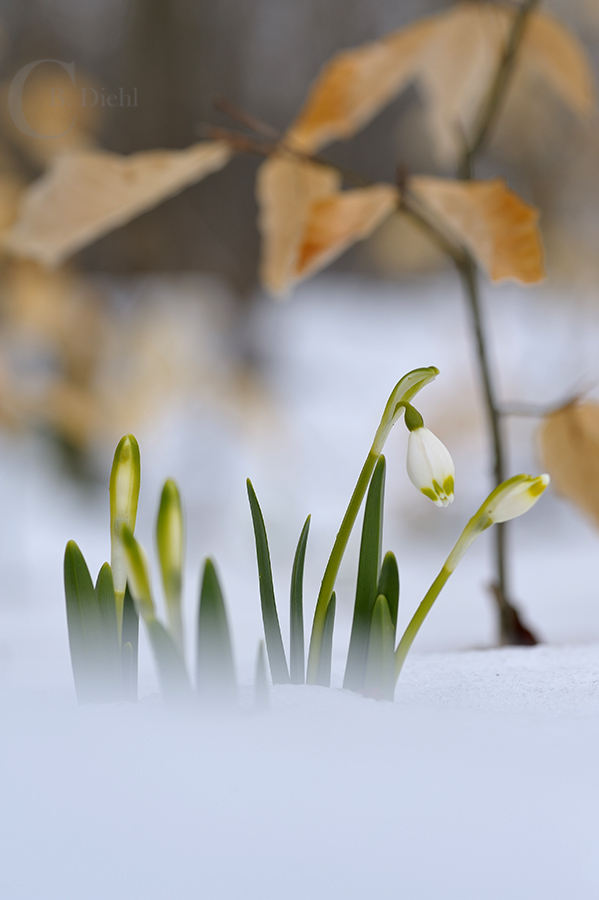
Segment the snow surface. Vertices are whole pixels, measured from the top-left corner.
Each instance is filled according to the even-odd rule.
[[[355,574],[351,561],[341,571],[332,688],[273,688],[269,711],[255,712],[250,688],[257,641],[261,635],[256,573],[244,480],[250,474],[266,515],[284,630],[290,563],[305,514],[314,514],[306,569],[306,606],[310,608],[334,534],[387,397],[396,380],[413,366],[436,364],[442,375],[419,396],[426,423],[448,444],[456,461],[456,502],[440,511],[413,490],[405,473],[405,432],[396,429],[388,444],[386,547],[396,550],[402,577],[401,621],[406,623],[465,522],[486,492],[486,465],[480,407],[460,296],[452,283],[384,287],[324,278],[299,292],[290,307],[263,304],[256,319],[255,347],[266,357],[271,406],[250,408],[247,420],[199,399],[194,408],[180,406],[139,434],[144,472],[137,533],[149,548],[160,483],[169,475],[178,479],[187,503],[189,532],[188,623],[193,621],[200,559],[214,553],[226,591],[241,688],[239,713],[224,716],[164,709],[159,701],[150,652],[141,640],[140,703],[77,708],[72,689],[61,581],[62,554],[67,540],[75,537],[95,571],[108,554],[106,491],[83,494],[57,474],[40,445],[2,439],[0,487],[7,516],[0,557],[0,883],[1,900],[130,900],[396,898],[415,900],[595,900],[599,895],[599,635],[597,533],[551,494],[511,529],[513,596],[547,643],[532,649],[492,649],[495,617],[487,594],[490,546],[486,534],[475,544],[428,617],[403,671],[394,704],[374,702],[340,690]],[[599,311],[588,299],[507,289],[489,296],[490,325],[499,353],[503,397],[549,404],[568,394],[573,385],[597,379]],[[534,423],[519,419],[510,424],[512,471],[541,471],[530,445]],[[197,301],[188,281],[168,295],[175,311]]]

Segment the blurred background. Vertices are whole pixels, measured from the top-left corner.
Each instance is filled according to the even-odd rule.
[[[141,508],[151,519],[162,479],[175,474],[187,499],[191,535],[197,546],[222,553],[239,569],[239,552],[253,566],[243,480],[250,473],[271,514],[275,552],[289,557],[306,512],[322,511],[315,539],[317,561],[326,552],[388,393],[397,379],[412,366],[438,364],[444,377],[426,402],[430,420],[462,464],[463,505],[456,503],[442,525],[418,495],[392,501],[397,531],[405,537],[439,532],[446,545],[485,487],[489,468],[482,410],[466,316],[453,272],[432,244],[404,220],[396,216],[282,306],[265,297],[257,281],[259,247],[254,186],[258,158],[238,156],[224,169],[108,235],[54,270],[4,255],[0,260],[0,416],[4,503],[16,516],[4,542],[5,563],[19,573],[41,555],[54,565],[69,538],[101,510],[107,519],[106,489],[111,453],[122,433],[133,430],[141,440],[147,489]],[[121,154],[155,148],[183,148],[205,136],[207,123],[232,126],[212,105],[220,95],[282,130],[292,121],[321,65],[338,50],[360,44],[454,5],[440,0],[91,0],[0,0],[0,231],[13,222],[23,189],[42,173],[54,154],[68,148],[98,146]],[[576,387],[599,381],[598,347],[599,127],[597,120],[581,122],[540,81],[520,70],[477,174],[500,175],[541,213],[549,279],[541,289],[486,287],[485,300],[502,394],[508,399],[550,405]],[[351,142],[333,145],[327,155],[373,179],[392,181],[399,161],[411,172],[445,174],[433,156],[418,90],[410,87]],[[597,73],[599,66],[599,5],[596,0],[547,0],[541,7],[561,19],[581,40]],[[7,87],[22,67],[39,60],[75,61],[76,86],[56,64],[39,64],[28,78],[23,107],[27,120],[38,133],[56,135],[77,124],[62,137],[39,140],[16,128],[8,112]],[[536,469],[533,421],[510,422],[511,470]],[[492,631],[486,613],[465,640],[484,641]],[[555,633],[568,627],[555,598]],[[121,99],[113,108],[103,101],[115,91]],[[572,527],[571,513],[562,511],[563,528]],[[549,526],[539,518],[540,537],[547,538]],[[247,532],[234,536],[240,520]]]
[[[215,96],[225,97],[282,130],[292,121],[321,65],[336,51],[368,41],[453,4],[436,0],[333,0],[298,4],[290,0],[103,0],[4,0],[0,3],[2,87],[0,165],[0,229],[11,224],[23,187],[41,174],[53,154],[72,147],[97,146],[122,154],[150,148],[184,148],[205,134],[206,123],[234,126],[212,107]],[[246,373],[260,370],[261,347],[255,345],[252,316],[262,297],[257,280],[258,240],[254,178],[259,158],[238,156],[224,169],[78,253],[64,270],[49,272],[31,263],[3,259],[1,299],[3,349],[0,358],[0,408],[5,426],[42,427],[54,434],[72,454],[71,465],[85,471],[83,456],[102,432],[107,410],[120,421],[122,403],[144,406],[164,377],[168,360],[148,361],[154,334],[162,334],[164,312],[144,300],[139,317],[132,311],[152,272],[175,278],[197,272],[196,291],[216,299],[212,306],[222,323],[227,350]],[[597,220],[599,173],[599,125],[580,121],[537,79],[522,72],[515,79],[502,118],[478,171],[481,176],[502,174],[523,197],[541,208],[550,282],[571,291],[598,283]],[[399,161],[412,172],[445,174],[434,159],[417,88],[409,88],[352,141],[332,146],[330,157],[376,180],[392,180]],[[434,246],[406,220],[394,216],[365,244],[352,249],[329,271],[394,281],[401,304],[403,283],[416,275],[424,277],[446,264]],[[594,0],[548,0],[542,8],[559,16],[581,39],[596,68],[599,54],[599,8]],[[43,140],[25,134],[11,121],[6,100],[8,85],[22,67],[44,58],[76,63],[76,86],[62,68],[48,63],[34,67],[23,95],[25,117],[37,134],[59,135],[68,129],[76,112],[75,126],[62,137]],[[103,364],[122,356],[123,341],[130,347],[136,341],[129,372],[130,392],[115,391]],[[34,386],[26,391],[22,368],[35,370]],[[116,91],[121,100],[111,109],[104,100]],[[124,304],[134,320],[123,326]]]

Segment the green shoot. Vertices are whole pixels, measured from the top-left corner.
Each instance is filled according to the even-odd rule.
[[[118,634],[121,638],[124,597],[126,585],[126,567],[121,539],[121,529],[124,524],[134,533],[141,478],[141,469],[139,447],[134,435],[128,434],[122,438],[116,448],[110,478],[110,523],[111,545],[111,565],[114,582]]]
[[[174,481],[170,479],[164,483],[156,524],[156,538],[170,633],[183,654],[183,629],[181,609],[182,578],[184,555],[184,524],[181,499],[178,488]]]
[[[297,547],[292,570],[290,597],[290,679],[293,684],[303,684],[305,680],[304,633],[303,608],[303,577],[306,549],[310,523],[310,516],[308,516],[301,532]]]
[[[268,541],[264,520],[252,483],[247,479],[247,488],[255,538],[258,568],[262,615],[268,656],[273,683],[289,683],[290,679],[281,633],[276,603]]]
[[[378,461],[370,483],[365,509],[359,559],[356,594],[351,634],[343,687],[357,692],[363,689],[365,676],[370,629],[376,597],[382,551],[382,536],[384,503],[385,459],[382,455]]]
[[[228,704],[236,701],[236,682],[231,641],[223,595],[213,561],[208,558],[205,562],[200,594],[198,618],[197,647],[197,689],[200,700]]]

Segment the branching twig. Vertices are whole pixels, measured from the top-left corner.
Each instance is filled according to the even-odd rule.
[[[405,213],[438,244],[442,251],[450,257],[459,272],[470,309],[493,448],[493,472],[496,485],[505,479],[504,447],[501,431],[501,411],[497,402],[482,319],[477,265],[467,250],[453,239],[410,192],[407,174],[402,170],[401,181],[398,185],[398,210]],[[541,0],[524,0],[517,11],[493,80],[486,98],[481,107],[472,136],[465,141],[463,151],[457,167],[457,176],[463,180],[471,180],[474,176],[475,162],[493,126],[504,99],[529,17]],[[255,134],[258,138],[218,128],[210,128],[210,135],[213,139],[226,140],[236,151],[268,156],[277,151],[284,151],[300,159],[335,169],[349,183],[363,187],[371,186],[372,182],[362,176],[319,155],[306,154],[287,144],[283,135],[266,123],[222,98],[215,102],[215,107]],[[495,528],[496,564],[496,577],[494,589],[500,609],[502,642],[521,644],[524,632],[530,634],[520,621],[516,609],[509,603],[506,578],[505,539],[505,524],[500,524]]]

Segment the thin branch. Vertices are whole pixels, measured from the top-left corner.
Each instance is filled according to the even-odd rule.
[[[497,70],[486,99],[482,105],[472,137],[465,148],[457,170],[458,177],[462,179],[472,178],[474,162],[489,134],[495,122],[504,99],[509,82],[511,78],[518,53],[530,15],[539,4],[541,0],[524,0],[516,13],[507,41],[504,52],[499,62]]]
[[[261,119],[238,106],[222,96],[218,96],[213,99],[212,104],[214,108],[254,133],[271,142],[279,143],[281,139],[281,133],[275,128]]]
[[[540,0],[524,0],[514,17],[503,54],[500,59],[487,96],[480,109],[473,135],[469,141],[465,139],[463,152],[457,168],[457,177],[463,180],[474,179],[475,162],[495,122],[506,94],[518,53],[529,17]],[[478,269],[472,257],[467,253],[464,262],[456,264],[469,306],[493,451],[493,471],[496,486],[505,479],[505,455],[501,424],[501,413],[497,401],[482,317]],[[501,642],[513,644],[535,642],[534,636],[522,623],[516,609],[509,600],[506,565],[506,523],[499,523],[494,530],[495,564],[496,579],[492,589],[499,610]]]

